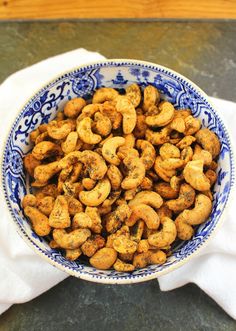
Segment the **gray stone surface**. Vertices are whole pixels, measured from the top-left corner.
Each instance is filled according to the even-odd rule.
[[[72,22],[24,22],[4,22],[0,23],[0,82],[13,72],[43,59],[75,48],[82,47],[100,52],[109,58],[135,58],[155,62],[172,68],[193,80],[209,94],[236,101],[236,45],[235,41],[236,31],[236,22],[213,22],[209,23],[191,22]],[[156,280],[141,284],[116,286],[90,283],[73,278],[69,278],[63,282],[39,297],[28,303],[13,306],[0,317],[0,331],[36,331],[105,330],[144,331],[148,330],[177,331],[187,330],[196,331],[215,331],[236,330],[236,322],[232,319],[196,286],[191,285],[166,293],[160,291]]]

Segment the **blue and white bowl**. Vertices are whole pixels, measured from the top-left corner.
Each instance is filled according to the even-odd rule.
[[[37,91],[20,111],[12,126],[8,136],[4,151],[2,166],[3,187],[7,204],[18,232],[36,253],[53,265],[71,275],[94,282],[107,283],[134,283],[149,280],[169,272],[185,263],[204,246],[222,222],[224,212],[230,198],[234,179],[234,168],[231,144],[227,130],[219,115],[209,101],[207,95],[188,79],[169,69],[152,63],[133,60],[122,60],[109,60],[85,65],[74,69],[54,79]],[[30,224],[23,214],[21,203],[23,196],[31,191],[23,170],[23,157],[29,152],[32,147],[29,141],[29,133],[40,125],[53,119],[58,111],[62,109],[66,102],[70,99],[78,96],[80,97],[89,98],[95,89],[105,86],[122,89],[134,82],[138,83],[143,88],[149,84],[153,85],[161,91],[162,97],[174,104],[176,108],[190,108],[195,116],[201,119],[203,125],[214,131],[218,136],[221,142],[221,151],[219,157],[218,178],[214,188],[214,195],[213,210],[208,220],[198,228],[192,239],[177,246],[164,265],[152,265],[145,268],[128,273],[122,273],[114,270],[102,271],[78,262],[71,262],[65,259],[58,251],[51,248],[45,240],[37,236],[32,229]]]

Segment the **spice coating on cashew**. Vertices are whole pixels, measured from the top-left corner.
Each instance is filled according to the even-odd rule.
[[[183,211],[183,210],[188,208],[194,203],[195,197],[195,190],[189,185],[185,183],[181,185],[179,193],[178,199],[170,200],[166,202],[166,204],[171,211],[178,212]]]
[[[49,234],[51,230],[51,226],[50,226],[48,218],[41,212],[36,208],[35,207],[27,206],[24,209],[24,211],[25,215],[29,218],[32,224],[34,231],[40,236],[45,236]]]
[[[108,196],[110,194],[111,186],[109,179],[105,178],[101,179],[103,180],[98,181],[97,185],[91,190],[89,191],[81,191],[79,194],[79,198],[81,202],[87,206],[97,206],[101,204]]]
[[[158,90],[153,86],[152,85],[148,85],[144,90],[143,103],[143,109],[146,113],[148,111],[150,107],[155,106],[159,103],[160,99],[160,95]]]
[[[106,101],[112,101],[116,99],[119,95],[119,94],[116,90],[112,88],[105,87],[103,88],[99,88],[95,93],[93,96],[92,103],[102,103]]]
[[[210,182],[209,180],[203,172],[203,161],[201,160],[197,160],[193,161],[189,161],[185,167],[183,171],[183,174],[186,182],[190,184],[194,189],[201,191],[205,191],[210,189]]]
[[[104,247],[99,250],[91,257],[89,261],[92,266],[98,269],[105,270],[106,270],[112,267],[112,266],[115,262],[117,257],[117,252],[112,248]]]
[[[146,224],[148,228],[154,230],[158,229],[158,228],[160,224],[160,220],[155,210],[151,207],[147,205],[143,204],[139,204],[139,205],[130,206],[132,213],[129,219],[126,223],[126,224],[130,226],[134,225],[137,221],[137,220],[142,219]]]
[[[120,160],[116,154],[116,151],[118,147],[122,146],[125,142],[125,138],[117,136],[109,139],[103,144],[102,150],[102,154],[105,160],[108,162],[117,166],[120,164]]]
[[[91,231],[88,229],[76,229],[68,233],[65,229],[54,229],[53,232],[53,238],[58,245],[62,248],[67,249],[76,249],[80,247],[87,239],[91,235]]]
[[[128,174],[123,180],[121,184],[121,187],[124,189],[131,189],[135,188],[140,185],[145,176],[145,167],[141,159],[137,158],[130,157],[126,157],[123,161],[124,164],[127,168],[129,172]]]
[[[76,118],[80,113],[84,106],[85,108],[86,104],[86,101],[82,98],[75,98],[67,102],[64,108],[64,113],[67,117],[72,118]]]
[[[146,119],[146,123],[150,126],[155,126],[160,127],[165,126],[171,122],[174,117],[174,108],[172,104],[166,101],[164,101],[159,104],[160,113],[156,115],[152,116],[147,116]]]
[[[112,189],[114,190],[118,190],[120,188],[123,177],[121,172],[118,167],[114,165],[110,165],[108,168],[107,172],[107,176],[110,181]]]
[[[195,205],[193,209],[189,210],[188,209],[184,210],[181,214],[179,214],[175,221],[175,223],[177,230],[178,237],[182,240],[190,240],[194,233],[194,228],[193,230],[192,226],[201,224],[207,220],[212,210],[212,203],[210,199],[206,196],[203,194],[198,194],[196,198]]]
[[[204,149],[212,154],[212,158],[214,159],[220,152],[220,147],[221,147],[219,139],[214,132],[210,131],[208,128],[204,128],[204,129],[199,130],[195,135],[197,141],[203,148]]]
[[[141,101],[141,95],[140,86],[139,88],[138,84],[135,83],[130,85],[126,88],[126,97],[131,101],[135,108],[138,107]]]
[[[56,199],[51,213],[49,217],[49,225],[55,228],[65,228],[69,227],[71,223],[70,218],[67,201],[65,197],[61,195],[59,195]]]
[[[173,243],[176,238],[177,234],[176,226],[174,222],[174,221],[167,217],[163,217],[161,220],[162,228],[161,230],[155,233],[151,234],[148,238],[148,243],[151,245],[161,249],[162,248],[168,247],[169,245]]]
[[[134,129],[136,125],[136,119],[137,117],[135,109],[132,103],[127,97],[123,96],[119,96],[116,100],[116,108],[118,112],[122,114],[123,118],[123,130],[124,134],[128,134],[132,132]]]
[[[95,180],[99,180],[103,178],[105,175],[107,171],[107,167],[105,162],[103,158],[97,153],[92,151],[84,151],[80,153],[79,157],[79,161],[83,163],[87,169],[91,179]]]
[[[143,191],[138,193],[137,193],[135,197],[130,201],[128,205],[131,207],[137,205],[142,204],[149,205],[154,208],[156,209],[160,208],[163,203],[163,200],[161,196],[157,193],[153,191]]]
[[[38,160],[42,160],[49,157],[58,155],[62,152],[61,151],[60,147],[56,144],[52,142],[48,141],[43,141],[35,145],[35,146],[32,151],[32,155]]]
[[[84,143],[91,144],[95,144],[99,143],[102,139],[100,135],[94,134],[92,131],[92,120],[90,117],[86,117],[80,121],[77,125],[77,132],[80,138]]]
[[[153,165],[155,161],[156,156],[156,152],[155,149],[152,144],[147,141],[143,140],[137,140],[136,145],[137,148],[142,150],[142,153],[140,158],[142,161],[144,165],[146,170],[149,170]]]
[[[163,160],[171,158],[180,158],[180,150],[174,145],[170,143],[165,143],[160,147],[159,152],[160,155]]]

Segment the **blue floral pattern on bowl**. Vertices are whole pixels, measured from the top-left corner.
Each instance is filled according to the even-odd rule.
[[[184,77],[173,71],[164,67],[147,62],[128,60],[109,60],[83,66],[66,73],[52,81],[35,94],[28,102],[17,117],[9,133],[4,151],[2,171],[3,187],[7,204],[18,231],[25,241],[38,253],[50,263],[72,275],[92,281],[106,283],[132,283],[151,279],[170,271],[186,262],[207,241],[222,219],[222,214],[228,201],[234,181],[234,168],[232,150],[226,127],[217,113],[209,102],[207,96],[194,84]],[[33,231],[28,221],[24,216],[20,202],[23,196],[30,191],[30,187],[23,171],[23,158],[30,150],[32,146],[29,141],[29,133],[41,124],[46,123],[54,118],[57,112],[62,109],[67,101],[76,96],[90,98],[95,89],[105,86],[121,89],[136,81],[143,89],[148,83],[158,88],[161,92],[163,98],[173,103],[176,108],[190,108],[195,116],[200,118],[203,124],[215,132],[221,140],[221,152],[219,156],[218,179],[214,189],[214,197],[213,210],[209,219],[198,228],[192,240],[179,244],[164,265],[152,265],[145,268],[128,273],[121,273],[114,270],[102,271],[86,265],[80,262],[72,262],[65,259],[60,252],[50,248],[46,240],[38,237]]]

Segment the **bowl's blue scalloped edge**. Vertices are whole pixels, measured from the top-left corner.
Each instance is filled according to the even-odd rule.
[[[59,81],[67,77],[71,74],[81,70],[94,69],[98,67],[113,66],[118,66],[116,65],[128,66],[133,65],[155,70],[157,69],[161,72],[168,75],[173,78],[177,78],[182,83],[194,90],[199,97],[211,110],[224,130],[230,154],[230,188],[222,211],[221,212],[221,219],[223,213],[225,210],[235,182],[235,169],[232,145],[229,134],[223,121],[217,112],[208,100],[206,94],[192,82],[187,79],[187,78],[172,70],[156,64],[141,61],[117,60],[109,60],[105,61],[101,61],[93,64],[84,65],[74,69],[52,80],[35,94],[27,103],[18,115],[12,125],[4,148],[2,166],[2,174],[4,174],[4,165],[6,161],[6,155],[7,151],[6,147],[15,128],[25,110],[32,102],[36,98],[40,95],[47,89],[55,84]],[[204,238],[201,243],[197,246],[193,252],[188,252],[181,261],[174,261],[170,267],[162,271],[139,274],[134,275],[132,274],[119,273],[119,276],[107,276],[88,273],[84,269],[79,270],[75,273],[72,267],[58,263],[51,255],[44,251],[27,235],[22,226],[18,223],[8,197],[7,191],[4,179],[4,175],[2,175],[2,184],[5,200],[8,210],[14,221],[13,222],[16,227],[17,231],[26,242],[37,252],[38,251],[42,257],[43,255],[52,264],[62,270],[65,271],[74,276],[95,282],[110,283],[129,283],[140,282],[158,277],[184,264],[190,255],[196,254],[199,250],[206,242],[218,226],[219,221]]]

